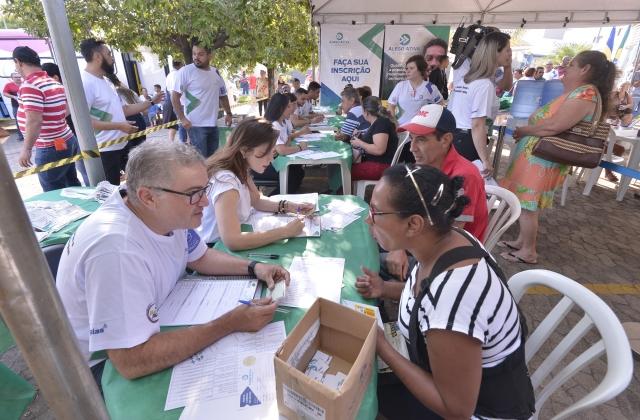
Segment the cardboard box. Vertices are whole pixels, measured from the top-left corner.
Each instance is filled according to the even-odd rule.
[[[278,406],[279,412],[290,420],[305,418],[310,419],[336,420],[353,419],[357,414],[370,379],[374,365],[376,345],[376,320],[331,301],[319,297],[285,340],[274,357]],[[344,372],[347,377],[338,392],[305,375],[305,370],[317,349],[333,357],[326,373],[333,374]]]

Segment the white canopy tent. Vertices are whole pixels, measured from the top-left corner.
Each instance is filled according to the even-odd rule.
[[[429,0],[310,0],[313,10],[313,20],[315,24],[336,23],[386,23],[405,24],[435,24],[456,26],[463,21],[467,24],[481,20],[483,24],[505,28],[518,28],[524,23],[525,28],[593,27],[603,25],[620,25],[640,22],[640,0],[459,0],[453,1]]]

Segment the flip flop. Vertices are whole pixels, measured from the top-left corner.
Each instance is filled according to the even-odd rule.
[[[507,248],[513,251],[518,251],[520,248],[515,247],[511,245],[506,241],[502,240],[504,241],[500,241],[495,244],[499,247],[503,248]]]
[[[508,261],[512,262],[528,264],[532,265],[537,264],[537,261],[529,261],[522,258],[516,255],[512,252],[505,252],[500,254],[502,258]]]

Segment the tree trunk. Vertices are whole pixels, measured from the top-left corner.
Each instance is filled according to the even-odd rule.
[[[267,71],[269,88],[269,98],[275,94],[276,92],[274,88],[275,84],[275,69],[271,67],[267,67]]]

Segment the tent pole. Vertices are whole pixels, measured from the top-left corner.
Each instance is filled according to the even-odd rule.
[[[75,50],[63,0],[42,0],[44,10],[56,60],[59,66],[64,83],[68,104],[81,151],[97,150],[97,145],[86,99],[77,62]],[[100,157],[84,159],[84,162],[91,185],[95,186],[99,182],[106,179]]]
[[[0,314],[7,325],[55,417],[61,419],[108,419],[106,408],[88,367],[76,344],[76,340],[55,287],[48,265],[36,239],[4,152],[0,147],[0,189],[3,193],[3,198],[0,202],[0,306]]]

